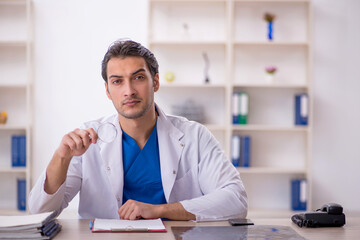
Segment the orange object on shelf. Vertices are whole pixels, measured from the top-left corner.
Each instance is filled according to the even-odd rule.
[[[7,112],[6,111],[2,111],[0,114],[0,124],[5,124],[7,121]]]

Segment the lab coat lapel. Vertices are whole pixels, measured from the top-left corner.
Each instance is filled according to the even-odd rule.
[[[164,193],[167,202],[169,202],[170,194],[172,190],[175,181],[179,163],[183,149],[184,145],[181,141],[183,134],[180,130],[175,127],[167,118],[165,114],[157,107],[159,115],[157,125],[157,129],[159,149],[160,159],[161,175]]]
[[[100,139],[98,143],[100,148],[100,154],[104,163],[106,174],[109,180],[109,184],[111,185],[114,195],[117,200],[121,200],[120,204],[122,203],[123,185],[123,170],[122,147],[122,133],[118,119],[116,114],[112,122],[116,127],[117,131],[117,135],[114,141],[110,143],[104,143]]]

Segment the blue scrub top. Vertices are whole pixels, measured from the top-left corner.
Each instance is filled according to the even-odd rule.
[[[137,144],[136,141],[123,131],[122,137],[123,153],[124,180],[123,197],[123,203],[130,199],[146,203],[155,204],[165,204],[166,200],[164,194],[161,178],[159,150],[157,136],[157,123],[155,126],[142,151]]]

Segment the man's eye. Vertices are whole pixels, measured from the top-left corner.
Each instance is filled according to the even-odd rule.
[[[111,82],[114,84],[119,84],[120,82],[120,80],[115,80]]]
[[[141,79],[139,80],[144,79],[144,76],[140,75],[138,76],[136,76],[135,79]]]

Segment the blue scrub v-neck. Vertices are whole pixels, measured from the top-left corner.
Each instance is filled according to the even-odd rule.
[[[130,199],[152,204],[162,204],[166,203],[161,178],[159,150],[157,136],[157,123],[155,126],[143,149],[141,150],[135,140],[123,131],[122,137],[123,155],[124,178],[123,199],[123,203]]]

